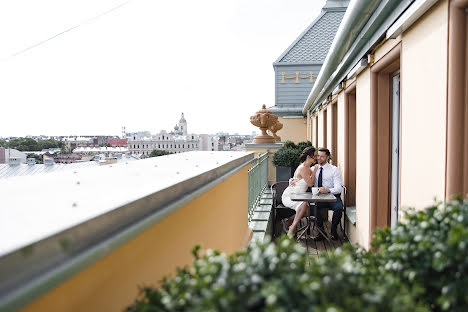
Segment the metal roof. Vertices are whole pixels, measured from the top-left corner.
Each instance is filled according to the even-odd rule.
[[[115,152],[121,153],[123,152],[127,152],[128,150],[128,148],[126,147],[122,147],[118,146],[120,147],[78,147],[73,150],[73,153],[79,153],[94,152],[98,153]]]
[[[51,165],[39,164],[32,165],[24,164],[13,165],[5,164],[0,164],[0,179],[4,179],[13,177],[18,176],[25,176],[48,173],[53,172],[69,170],[83,168],[88,168],[93,167],[100,166],[100,163],[96,161],[87,161],[83,162],[79,162],[67,164],[59,164],[59,163]],[[127,156],[123,155],[122,158],[117,160],[117,163],[138,160],[138,158],[131,156]]]

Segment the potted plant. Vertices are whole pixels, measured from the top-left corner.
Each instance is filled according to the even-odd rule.
[[[293,176],[296,169],[299,164],[299,157],[304,148],[312,145],[310,141],[305,142],[301,142],[296,145],[293,141],[286,141],[280,149],[274,154],[273,159],[273,163],[276,168],[276,181],[287,181]]]

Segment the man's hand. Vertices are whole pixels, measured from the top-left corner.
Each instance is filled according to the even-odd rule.
[[[289,186],[293,186],[293,188],[296,184],[296,179],[292,178],[290,178],[289,181]]]
[[[328,189],[324,187],[320,187],[320,190],[319,188],[320,193],[329,193],[329,190]]]

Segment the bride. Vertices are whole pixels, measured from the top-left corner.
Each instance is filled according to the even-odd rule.
[[[284,191],[282,195],[282,202],[285,206],[295,210],[296,212],[292,223],[288,230],[288,236],[290,237],[294,236],[298,222],[307,214],[307,202],[291,201],[290,195],[294,193],[302,193],[306,192],[307,188],[313,186],[316,172],[318,168],[317,164],[311,169],[311,165],[315,163],[316,152],[314,147],[306,147],[303,151],[299,158],[301,163],[297,168],[294,174],[293,181],[296,183],[293,185],[289,185]]]

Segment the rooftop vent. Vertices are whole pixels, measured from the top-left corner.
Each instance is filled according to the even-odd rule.
[[[21,164],[21,158],[17,157],[10,157],[8,163],[11,165],[17,165]]]
[[[44,158],[44,165],[53,165],[55,163],[53,158]]]

